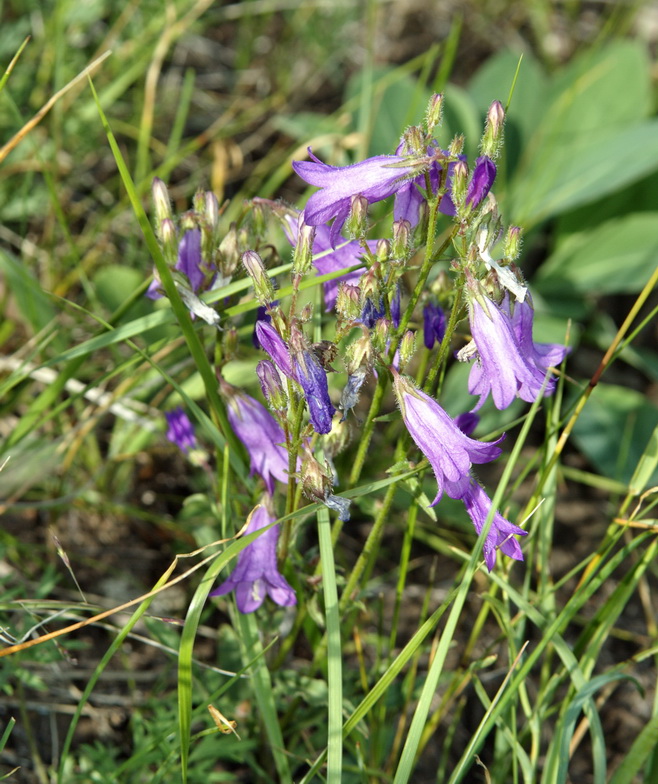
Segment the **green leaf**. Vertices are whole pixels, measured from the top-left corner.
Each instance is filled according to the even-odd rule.
[[[601,474],[628,484],[647,447],[647,438],[658,425],[658,408],[647,402],[642,394],[626,387],[598,384],[574,426],[573,435],[574,442]],[[658,484],[658,472],[654,471],[647,483]]]
[[[595,229],[571,235],[560,245],[539,270],[536,281],[543,292],[557,292],[569,289],[588,294],[632,293],[640,291],[653,271],[658,250],[658,212],[636,214],[608,221]]]

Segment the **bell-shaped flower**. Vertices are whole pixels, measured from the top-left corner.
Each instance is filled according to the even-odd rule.
[[[279,525],[274,525],[251,542],[239,553],[237,563],[228,579],[208,595],[215,597],[224,595],[235,590],[236,605],[239,611],[246,614],[260,608],[267,594],[277,604],[283,606],[295,605],[297,600],[294,590],[278,571],[276,553],[279,530]],[[269,508],[268,498],[265,503],[258,505],[249,515],[245,534],[250,534],[260,530],[274,522],[276,517]]]
[[[310,161],[293,161],[292,165],[295,171],[303,180],[322,189],[310,197],[304,211],[304,219],[307,225],[320,226],[334,219],[330,234],[332,247],[336,247],[340,232],[350,212],[353,197],[362,196],[370,203],[378,202],[392,195],[402,187],[409,176],[417,171],[420,166],[410,163],[410,159],[396,155],[384,155],[376,156],[348,166],[336,167],[325,164],[313,155],[309,147]]]
[[[514,537],[518,535],[525,536],[528,532],[511,523],[496,511],[491,522],[483,547],[483,553],[487,567],[491,572],[495,564],[498,549],[505,555],[516,560],[523,560],[522,550],[518,542]],[[464,503],[478,535],[480,534],[490,512],[492,502],[482,487],[475,479],[471,479],[470,483],[461,499]]]
[[[274,479],[288,484],[288,456],[285,446],[285,436],[281,428],[263,405],[248,395],[221,381],[221,389],[228,399],[227,410],[228,419],[234,431],[247,450],[250,461],[250,476],[256,473],[264,480],[268,493],[274,493]]]
[[[468,185],[466,200],[466,204],[472,209],[476,208],[487,196],[494,182],[497,173],[496,166],[492,160],[486,156],[482,156],[476,159],[475,167]]]
[[[191,291],[196,294],[206,283],[206,274],[203,268],[203,262],[201,248],[201,231],[198,227],[186,230],[178,245],[178,257],[174,268],[183,273],[189,282]],[[156,277],[150,284],[146,294],[150,299],[156,300],[163,296],[160,287],[160,282]]]
[[[424,173],[411,180],[405,181],[396,193],[394,208],[394,222],[404,219],[408,221],[413,229],[419,222],[421,205],[428,200],[425,195],[426,183],[426,174]],[[455,161],[443,165],[447,167],[447,172],[445,186],[446,190],[439,204],[439,212],[447,216],[453,216],[457,213],[451,195],[452,175]],[[428,171],[431,190],[435,194],[439,186],[440,178],[444,167],[435,160],[430,165]],[[459,158],[465,160],[465,156],[460,154]],[[430,150],[430,154],[436,153],[436,150]],[[400,154],[402,146],[396,151]]]
[[[511,318],[513,328],[522,349],[535,365],[544,372],[550,367],[556,367],[561,364],[570,349],[566,346],[559,344],[534,343],[533,335],[534,307],[529,292],[523,302],[514,302]],[[510,298],[506,295],[502,306],[509,312],[510,310]]]
[[[485,463],[495,459],[500,455],[501,449],[497,446],[504,436],[494,442],[486,443],[469,438],[435,400],[417,388],[411,380],[400,375],[393,368],[394,388],[406,428],[419,448],[430,462],[437,481],[437,494],[431,506],[437,505],[444,491],[452,498],[461,498],[467,490],[471,480],[470,475],[471,465]]]
[[[528,310],[522,303],[515,303],[522,308],[514,320],[509,313],[509,302],[505,300],[502,307],[483,295],[478,295],[471,300],[469,311],[470,326],[478,357],[471,369],[468,386],[469,392],[481,398],[473,410],[478,410],[491,392],[495,406],[500,410],[507,408],[517,395],[527,402],[533,402],[542,391],[545,396],[553,393],[556,381],[552,376],[545,380],[547,369],[554,360],[564,358],[566,348],[549,344],[545,348],[532,342],[532,309]]]
[[[270,321],[258,320],[255,326],[255,335],[261,348],[267,352],[276,366],[284,375],[293,380],[296,380],[292,367],[289,348]]]

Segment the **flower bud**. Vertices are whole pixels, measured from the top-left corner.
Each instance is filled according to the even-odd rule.
[[[368,200],[363,196],[357,195],[351,197],[351,206],[350,211],[345,223],[345,231],[347,236],[353,239],[357,239],[366,235],[367,231],[367,216]]]
[[[338,512],[338,516],[341,521],[347,521],[350,517],[349,508],[350,500],[331,494],[332,484],[332,474],[330,466],[326,463],[324,469],[308,449],[305,449],[302,465],[302,489],[304,493],[310,500],[322,503]]]
[[[167,218],[162,220],[160,227],[160,238],[165,259],[169,266],[173,267],[177,263],[178,257],[178,239],[173,221]]]
[[[452,178],[451,196],[457,210],[458,215],[466,197],[468,178],[468,168],[465,162],[458,160],[453,167]]]
[[[510,226],[507,231],[504,243],[504,257],[510,261],[517,259],[520,253],[522,242],[522,228],[515,226]]]
[[[348,346],[345,353],[345,363],[346,369],[349,375],[355,375],[360,367],[363,366],[370,368],[373,362],[373,353],[372,344],[368,333],[365,330],[363,335]]]
[[[204,210],[203,215],[208,225],[213,232],[216,231],[219,225],[219,206],[218,201],[215,195],[212,191],[205,191],[205,197]]]
[[[411,230],[411,223],[405,219],[402,219],[393,223],[393,233],[392,254],[395,259],[406,259],[409,251],[409,245]]]
[[[379,318],[376,323],[372,335],[372,340],[374,349],[382,353],[385,352],[388,344],[390,334],[391,322],[384,318]]]
[[[385,262],[389,259],[391,251],[391,245],[389,240],[385,239],[379,239],[377,241],[375,254],[379,262]]]
[[[236,356],[239,343],[239,338],[237,329],[235,327],[231,327],[224,332],[223,339],[223,352],[224,360],[227,362],[231,360]]]
[[[242,262],[253,283],[256,298],[260,304],[265,306],[270,304],[274,299],[274,293],[272,284],[266,272],[262,261],[259,255],[254,251],[248,250],[242,256]]]
[[[426,122],[427,132],[430,136],[434,134],[434,130],[440,126],[442,121],[443,108],[444,104],[444,95],[439,93],[433,95],[428,106],[426,116]]]
[[[294,249],[293,260],[293,273],[299,276],[303,276],[311,269],[313,257],[313,245],[315,237],[315,227],[302,223],[298,235],[297,242]]]
[[[464,137],[462,134],[458,134],[452,140],[448,149],[448,154],[452,157],[456,157],[462,154],[464,146]]]
[[[288,406],[288,400],[287,395],[281,382],[281,378],[278,371],[273,363],[268,360],[262,360],[257,364],[256,371],[260,381],[262,391],[265,398],[273,410],[280,413],[286,410]]]
[[[336,309],[342,320],[354,320],[360,317],[361,310],[360,299],[361,293],[359,287],[348,283],[342,282],[339,284],[336,302]]]
[[[483,155],[495,161],[503,142],[503,130],[505,117],[505,113],[502,104],[498,101],[494,101],[491,105],[488,111],[483,136],[481,142],[481,150]]]
[[[172,215],[170,199],[166,185],[161,179],[156,177],[153,181],[152,188],[152,196],[156,218],[156,227],[158,234],[161,222],[166,219],[172,220]]]
[[[415,334],[409,330],[404,334],[400,343],[399,352],[399,369],[402,371],[412,358],[415,352]]]
[[[348,375],[347,383],[342,392],[338,408],[344,412],[340,423],[344,422],[350,410],[356,406],[358,402],[360,389],[364,383],[367,373],[367,369],[362,366],[357,368],[354,372]]]
[[[403,144],[404,154],[425,155],[425,148],[426,146],[423,131],[417,126],[408,127],[403,134]]]
[[[237,266],[240,256],[238,233],[235,223],[231,223],[228,231],[219,244],[219,263],[222,276],[230,279]]]

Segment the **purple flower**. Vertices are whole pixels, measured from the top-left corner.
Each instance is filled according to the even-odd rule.
[[[465,435],[454,421],[435,400],[416,388],[410,380],[400,375],[394,370],[394,390],[400,405],[404,423],[416,444],[429,461],[434,471],[437,483],[437,494],[431,506],[437,505],[444,491],[452,498],[461,498],[467,490],[470,483],[470,468],[473,463],[486,463],[500,456],[501,450],[498,445],[504,436],[494,442],[485,443],[474,440]]]
[[[377,321],[385,316],[385,308],[383,302],[380,298],[377,304],[369,297],[365,301],[361,312],[360,321],[369,329],[373,329]]]
[[[493,161],[489,158],[485,156],[480,156],[477,160],[468,186],[466,198],[466,204],[475,209],[487,196],[492,186],[495,179],[497,170]]]
[[[523,556],[519,542],[512,537],[518,535],[527,536],[526,531],[505,519],[500,513],[496,511],[490,525],[483,547],[483,552],[487,568],[491,571],[495,565],[497,550],[516,560],[523,560]],[[489,514],[492,504],[491,500],[478,482],[472,479],[462,499],[478,535],[480,534]]]
[[[568,347],[558,344],[552,344],[534,343],[532,336],[533,330],[534,310],[529,292],[523,302],[515,301],[511,319],[513,328],[522,349],[535,365],[545,373],[548,368],[560,365],[564,358],[570,350]],[[509,314],[510,308],[510,296],[506,294],[503,305]]]
[[[311,424],[317,433],[326,434],[332,430],[332,421],[335,410],[331,402],[328,391],[328,385],[326,372],[321,366],[316,358],[309,351],[301,351],[294,359],[294,367],[296,379],[304,390],[308,407]]]
[[[285,436],[281,428],[265,408],[255,399],[243,392],[232,389],[227,406],[227,415],[232,428],[247,450],[250,460],[250,476],[256,473],[264,480],[268,493],[274,493],[274,479],[286,484],[288,483],[288,456],[285,447]]]
[[[444,313],[440,305],[429,302],[423,307],[423,337],[425,346],[430,350],[433,348],[435,341],[440,344],[445,334],[446,322]]]
[[[206,279],[206,275],[203,269],[203,263],[201,251],[201,231],[198,227],[186,231],[180,241],[178,247],[178,257],[175,269],[181,272],[188,278],[192,290],[195,294],[203,285]],[[160,282],[156,277],[147,290],[146,295],[153,300],[161,298]]]
[[[285,375],[293,380],[296,380],[292,368],[289,350],[286,344],[274,327],[268,321],[257,321],[255,327],[255,335],[260,345],[270,356],[277,368]]]
[[[275,603],[282,606],[290,606],[296,604],[295,592],[277,569],[276,552],[279,528],[276,524],[256,538],[239,553],[237,563],[229,578],[208,595],[213,596],[221,596],[235,590],[236,603],[239,611],[246,614],[259,609],[267,593]],[[249,516],[245,534],[250,534],[260,530],[274,522],[276,518],[264,503],[256,507]]]
[[[342,237],[338,238],[335,249],[333,249],[330,229],[324,225],[318,225],[316,231],[313,246],[313,263],[320,275],[331,273],[361,263],[364,250],[358,241],[343,241]],[[323,282],[325,307],[328,312],[334,308],[340,282],[355,283],[361,278],[364,270],[354,270],[334,279]],[[290,214],[286,214],[284,222],[284,229],[287,239],[294,248],[297,243],[299,234],[301,213],[296,217]],[[373,254],[376,250],[377,240],[367,240],[367,246]]]
[[[254,326],[254,330],[252,334],[252,342],[255,348],[262,348],[256,332],[256,325],[262,321],[269,323],[271,323],[271,317],[268,312],[268,307],[260,305],[257,309]],[[276,301],[273,305],[278,304]]]
[[[409,181],[405,182],[396,194],[394,209],[394,221],[405,219],[410,223],[412,228],[418,225],[421,205],[427,200],[423,192],[426,187],[426,178],[424,173]],[[448,216],[456,215],[455,207],[451,197],[452,171],[456,162],[447,163],[446,192],[439,203],[439,211]],[[431,188],[433,193],[437,192],[443,167],[437,162],[433,160],[428,170]],[[460,154],[459,159],[466,160],[465,156]],[[396,151],[400,153],[401,147]]]
[[[186,453],[193,449],[197,446],[193,425],[184,411],[180,406],[165,414],[168,425],[166,436],[169,441]]]
[[[310,197],[304,211],[304,219],[307,225],[320,226],[334,219],[330,233],[332,247],[336,246],[340,231],[350,212],[353,197],[362,196],[370,203],[378,202],[393,194],[403,186],[408,175],[416,170],[417,166],[409,165],[408,159],[397,155],[390,156],[384,155],[372,157],[358,163],[343,167],[336,167],[325,164],[312,154],[309,147],[310,161],[293,161],[292,165],[296,173],[305,181],[322,189]]]
[[[487,310],[479,300],[474,298],[471,303],[469,315],[472,335],[479,358],[470,370],[468,390],[472,394],[481,396],[474,410],[478,410],[491,392],[495,406],[500,410],[506,409],[517,395],[527,402],[534,402],[541,391],[548,368],[552,363],[563,360],[567,348],[553,344],[534,344],[532,338],[532,307],[516,302],[514,318],[509,315],[509,299],[507,295],[501,307],[486,297],[481,297]],[[548,377],[544,391],[545,396],[552,394],[556,383],[554,377]]]
[[[479,423],[480,419],[479,415],[471,411],[460,414],[456,418],[455,416],[454,422],[465,435],[470,436],[474,431]]]

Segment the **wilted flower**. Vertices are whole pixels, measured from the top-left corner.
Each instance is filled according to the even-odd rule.
[[[526,536],[528,532],[511,523],[496,511],[491,522],[483,547],[483,552],[487,568],[491,571],[495,565],[497,550],[516,560],[523,560],[523,556],[519,542],[512,537],[519,535]],[[479,483],[472,478],[462,500],[479,536],[486,521],[492,505],[491,500]]]
[[[393,368],[394,388],[400,407],[405,425],[417,445],[430,462],[437,481],[437,493],[432,506],[438,503],[444,491],[452,498],[461,498],[468,488],[470,481],[470,468],[473,463],[481,464],[496,459],[502,450],[497,446],[504,436],[494,442],[486,443],[474,440],[465,435],[454,421],[435,400],[418,389],[412,381],[400,375]]]
[[[250,613],[259,608],[268,594],[275,603],[282,606],[290,606],[296,604],[295,592],[278,570],[276,554],[279,526],[275,525],[256,538],[239,553],[237,563],[229,578],[208,595],[214,597],[224,595],[235,590],[236,604],[241,613]],[[265,503],[258,505],[249,516],[245,534],[250,534],[260,530],[274,522],[276,517],[269,508],[269,499],[265,499]]]
[[[386,198],[402,188],[408,176],[416,170],[418,166],[410,165],[409,159],[396,155],[379,155],[345,167],[336,167],[325,164],[312,154],[309,147],[310,161],[293,161],[292,165],[296,173],[305,181],[322,189],[310,197],[304,211],[304,220],[308,225],[319,226],[334,219],[331,229],[331,243],[334,248],[339,240],[340,231],[348,216],[352,205],[352,196],[363,196],[370,204]]]
[[[270,356],[277,368],[288,377],[295,380],[295,376],[292,369],[289,348],[272,324],[267,321],[256,321],[255,330],[255,335],[260,345]]]
[[[288,484],[288,458],[285,446],[285,436],[281,428],[263,405],[249,395],[232,387],[222,380],[220,388],[228,399],[227,414],[232,428],[247,450],[250,460],[250,475],[257,473],[264,481],[269,494],[274,493],[274,479]]]
[[[338,518],[342,521],[349,521],[350,517],[349,509],[351,501],[341,496],[337,496],[332,493],[334,474],[331,464],[326,460],[324,468],[315,457],[309,447],[305,444],[301,473],[302,489],[307,498],[315,502],[319,502],[338,512]]]
[[[466,200],[466,204],[473,209],[477,207],[487,196],[492,186],[496,176],[496,166],[491,159],[485,156],[477,158],[475,167],[468,185]]]
[[[328,391],[328,385],[326,372],[315,357],[309,351],[303,350],[296,354],[293,362],[295,377],[304,391],[308,407],[311,424],[318,434],[328,434],[332,428],[332,421],[335,410],[331,402]]]
[[[429,349],[433,348],[435,341],[440,344],[445,334],[446,322],[444,311],[438,304],[428,302],[423,309],[423,338],[425,346]]]
[[[491,391],[494,404],[499,410],[506,409],[517,395],[526,402],[533,402],[541,392],[547,369],[553,361],[562,359],[567,349],[551,344],[536,346],[532,340],[532,309],[522,308],[513,322],[508,307],[500,307],[486,297],[481,295],[472,299],[469,314],[471,329],[478,357],[471,369],[468,387],[470,394],[481,396],[474,410],[479,409]],[[542,394],[549,395],[553,393],[555,386],[555,377],[548,377]]]
[[[164,414],[167,421],[168,427],[166,434],[167,439],[187,454],[190,450],[196,449],[197,444],[193,426],[186,413],[180,406]]]

